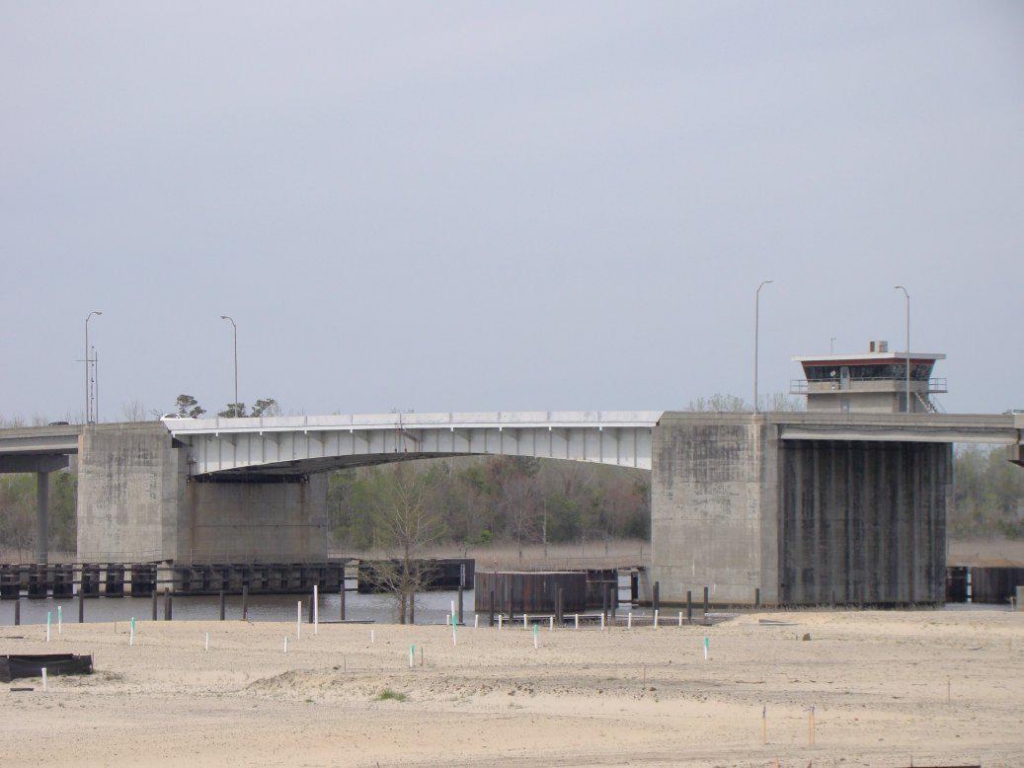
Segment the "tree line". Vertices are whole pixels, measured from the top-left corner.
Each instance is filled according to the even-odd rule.
[[[328,519],[336,546],[357,551],[388,546],[387,506],[399,486],[410,484],[407,476],[410,472],[419,482],[417,491],[436,514],[430,521],[431,539],[463,547],[482,546],[499,541],[519,544],[559,543],[616,538],[648,539],[650,532],[649,473],[638,470],[525,457],[491,457],[411,462],[409,469],[394,465],[333,472],[328,483]]]

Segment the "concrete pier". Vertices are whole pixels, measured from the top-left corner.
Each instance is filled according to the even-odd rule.
[[[48,563],[48,506],[49,472],[39,470],[36,474],[37,486],[37,499],[35,549],[35,560],[37,564],[44,565]]]
[[[83,429],[79,457],[78,516],[78,558],[85,561],[156,562],[313,562],[327,560],[326,475],[298,475],[287,478],[235,477],[229,482],[202,482],[189,477],[189,451],[174,439],[161,423],[91,425]]]
[[[946,513],[952,486],[952,446],[948,443],[781,439],[785,414],[666,414],[655,431],[652,485],[652,565],[650,579],[661,583],[663,601],[683,603],[687,591],[698,592],[708,586],[712,605],[752,605],[757,597],[767,605],[940,603],[944,600]]]

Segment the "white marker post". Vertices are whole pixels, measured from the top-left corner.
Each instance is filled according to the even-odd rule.
[[[477,629],[479,625],[479,615],[475,613],[474,618],[474,629]]]
[[[314,603],[313,607],[314,621],[314,635],[318,635],[318,623],[319,619],[318,610],[318,585],[313,585],[313,599]]]
[[[375,630],[371,629],[370,634],[370,636],[371,644],[375,643]]]
[[[600,621],[600,625],[601,631],[605,631],[605,616],[604,612],[602,612]]]
[[[205,632],[205,651],[209,651],[209,632]]]
[[[415,651],[415,646],[410,644],[409,651],[409,656],[408,658],[409,668],[412,669],[414,668]]]
[[[133,646],[134,642],[135,630],[135,619],[133,616],[130,620],[130,640],[129,645]]]
[[[627,617],[627,630],[631,630],[632,626],[632,612],[628,612]]]
[[[659,627],[659,609],[655,609],[654,613],[653,626],[656,631]]]
[[[58,631],[58,635],[62,635],[62,606],[58,606],[57,609]]]
[[[539,647],[538,644],[538,629],[537,625],[533,625],[533,636],[535,650]]]
[[[284,641],[284,653],[286,654],[288,651],[288,638],[289,637],[285,636]]]
[[[683,626],[683,613],[681,610],[678,615],[678,626],[681,627]]]
[[[704,660],[708,662],[709,654],[709,639],[706,635],[703,640],[703,652]]]
[[[578,614],[574,614],[574,629],[577,630],[579,629],[579,614],[577,613]]]
[[[301,622],[302,604],[301,600],[297,602],[297,617],[296,624],[297,640],[301,638]]]
[[[501,630],[503,626],[503,614],[498,613],[498,631],[502,631]]]
[[[46,632],[46,642],[49,643],[51,638],[51,626],[52,612],[47,611]]]
[[[457,629],[457,617],[453,612],[451,619],[451,626],[452,632],[453,646],[457,644],[457,639],[456,635]]]
[[[46,667],[41,668],[42,680],[42,684],[43,692],[46,692],[48,689],[48,672]]]
[[[549,631],[553,631],[554,621],[554,617],[550,615],[549,620]]]
[[[528,627],[528,614],[524,613],[523,618],[523,626],[524,630],[529,628]]]

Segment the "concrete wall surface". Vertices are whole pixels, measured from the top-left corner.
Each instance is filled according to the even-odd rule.
[[[666,602],[685,602],[687,590],[692,591],[694,600],[700,600],[707,585],[711,602],[721,604],[753,604],[757,588],[763,601],[770,603],[777,599],[777,428],[760,417],[747,414],[666,413],[654,431],[652,485],[652,564],[650,580],[659,582],[661,599]]]
[[[255,477],[233,482],[198,482],[188,478],[189,448],[176,443],[164,425],[156,423],[90,425],[84,428],[79,447],[77,558],[85,562],[306,562],[327,560],[326,475],[295,476],[284,482]]]
[[[251,477],[245,482],[190,482],[188,486],[188,502],[180,518],[178,562],[188,563],[229,562],[298,562],[325,561],[327,557],[327,475],[317,474],[280,481],[270,478]]]
[[[94,424],[82,428],[79,450],[77,533],[78,560],[89,562],[139,562],[174,558],[177,551],[177,513],[184,496],[187,473],[185,452],[174,449],[171,436],[163,425],[158,423]]]
[[[781,489],[779,538],[780,598],[783,604],[872,603],[939,603],[945,600],[946,509],[951,491],[952,448],[949,444],[851,441],[814,441],[788,440],[780,444]]]

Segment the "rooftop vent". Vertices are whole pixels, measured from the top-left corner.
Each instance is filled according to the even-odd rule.
[[[888,342],[883,340],[869,341],[869,351],[872,353],[888,353]]]

